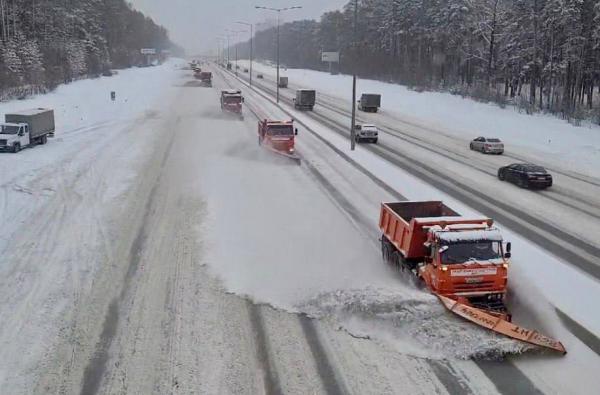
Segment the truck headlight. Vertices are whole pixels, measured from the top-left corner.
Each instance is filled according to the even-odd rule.
[[[446,265],[442,265],[441,270],[443,271],[447,271],[448,269],[448,267]]]
[[[508,263],[503,263],[502,266],[503,268],[508,269],[509,265]]]

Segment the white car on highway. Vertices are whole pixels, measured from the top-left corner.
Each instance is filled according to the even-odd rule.
[[[469,148],[472,150],[481,151],[482,153],[493,154],[502,154],[504,151],[504,145],[500,139],[497,138],[479,137],[471,141]]]

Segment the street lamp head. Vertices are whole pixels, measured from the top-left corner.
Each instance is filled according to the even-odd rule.
[[[273,11],[278,12],[296,9],[300,9],[303,7],[301,6],[294,6],[283,8],[274,8],[262,6],[255,6],[256,9],[260,9],[269,10]]]

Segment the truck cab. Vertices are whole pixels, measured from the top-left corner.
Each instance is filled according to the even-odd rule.
[[[242,103],[245,101],[240,90],[223,90],[221,93],[221,97],[220,102],[222,111],[231,112],[242,116]]]
[[[30,139],[29,126],[26,124],[8,123],[0,124],[0,150],[5,151],[9,151],[14,153],[19,152],[23,148],[29,146],[31,143]]]
[[[506,246],[506,251],[500,231],[490,223],[466,225],[461,224],[451,225],[436,225],[430,228],[425,246],[428,254],[418,268],[419,275],[432,290],[436,293],[490,312],[501,315],[506,312],[504,301],[506,290],[510,253],[510,242]]]
[[[203,71],[199,74],[199,78],[200,80],[202,85],[208,87],[212,87],[212,72],[207,71]]]
[[[291,155],[295,154],[295,137],[298,133],[297,129],[294,129],[293,121],[272,121],[266,119],[258,122],[258,141],[259,145],[266,145],[267,147],[279,152]]]

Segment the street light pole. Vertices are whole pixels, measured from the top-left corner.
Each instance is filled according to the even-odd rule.
[[[230,37],[231,36],[227,35],[227,63],[229,66],[230,62]]]
[[[277,85],[276,102],[279,103],[280,95],[280,15],[281,11],[278,11],[277,16],[277,52],[276,56],[277,64],[277,70],[276,77]]]
[[[235,75],[238,76],[238,50],[237,35],[240,33],[247,32],[245,31],[238,31],[226,29],[228,32],[234,35],[234,39],[236,47],[235,48]]]
[[[279,103],[279,99],[280,95],[279,90],[280,66],[280,47],[279,49],[280,38],[279,34],[280,30],[280,15],[282,11],[286,11],[296,9],[301,9],[301,6],[295,6],[283,8],[275,8],[260,6],[255,6],[256,9],[261,9],[273,11],[277,12],[277,56],[276,54],[277,61],[276,88],[277,86],[276,93],[276,102]]]
[[[249,81],[249,85],[252,86],[253,63],[253,24],[245,22],[238,21],[236,23],[248,26],[250,27],[250,67],[249,71],[250,75]]]
[[[350,130],[351,150],[355,150],[356,140],[356,84],[357,80],[356,73],[356,56],[354,56],[355,59],[353,69],[352,103],[351,132]],[[357,24],[358,4],[358,0],[354,0],[354,29],[353,33],[354,51],[356,55],[357,43]]]

